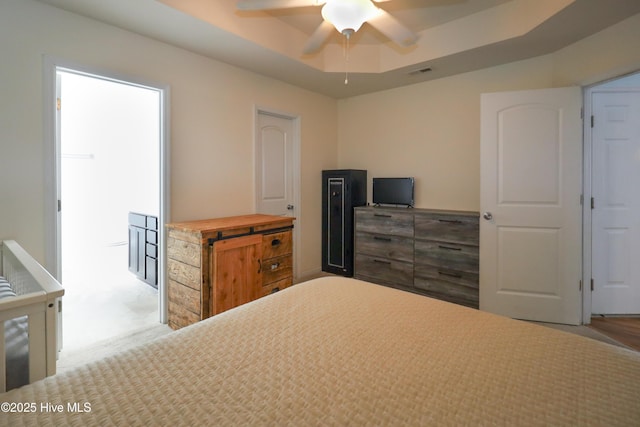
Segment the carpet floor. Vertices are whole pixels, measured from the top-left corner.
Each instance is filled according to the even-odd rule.
[[[57,364],[57,373],[62,373],[86,364],[152,341],[173,331],[168,325],[158,324],[157,325],[140,329],[117,337],[113,337],[92,344],[84,347],[75,348],[72,350],[61,352]]]

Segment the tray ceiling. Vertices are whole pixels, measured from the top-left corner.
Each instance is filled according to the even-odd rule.
[[[537,56],[553,52],[640,12],[640,0],[605,1],[601,0],[395,0],[377,4],[419,35],[417,45],[407,48],[398,47],[366,23],[351,39],[347,62],[343,38],[336,32],[318,53],[306,56],[302,52],[307,39],[321,22],[320,7],[309,7],[261,12],[243,12],[236,10],[235,0],[38,0],[45,3],[168,43],[200,54],[336,98],[343,98],[402,86]],[[349,84],[344,84],[347,69],[349,73]]]

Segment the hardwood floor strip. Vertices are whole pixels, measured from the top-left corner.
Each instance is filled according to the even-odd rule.
[[[602,333],[619,342],[640,352],[640,317],[599,317],[592,317],[590,328]]]

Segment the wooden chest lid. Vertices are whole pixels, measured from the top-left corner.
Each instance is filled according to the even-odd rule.
[[[250,214],[246,215],[219,218],[200,220],[171,223],[166,225],[167,228],[189,232],[199,232],[203,234],[222,232],[251,227],[257,232],[270,229],[291,226],[295,218],[291,217],[261,214]]]

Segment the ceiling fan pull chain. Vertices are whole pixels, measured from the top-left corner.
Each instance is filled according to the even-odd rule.
[[[345,58],[345,79],[344,84],[348,86],[348,67],[349,57],[350,37],[351,33],[345,30],[344,34],[345,38],[343,42],[343,54]]]

